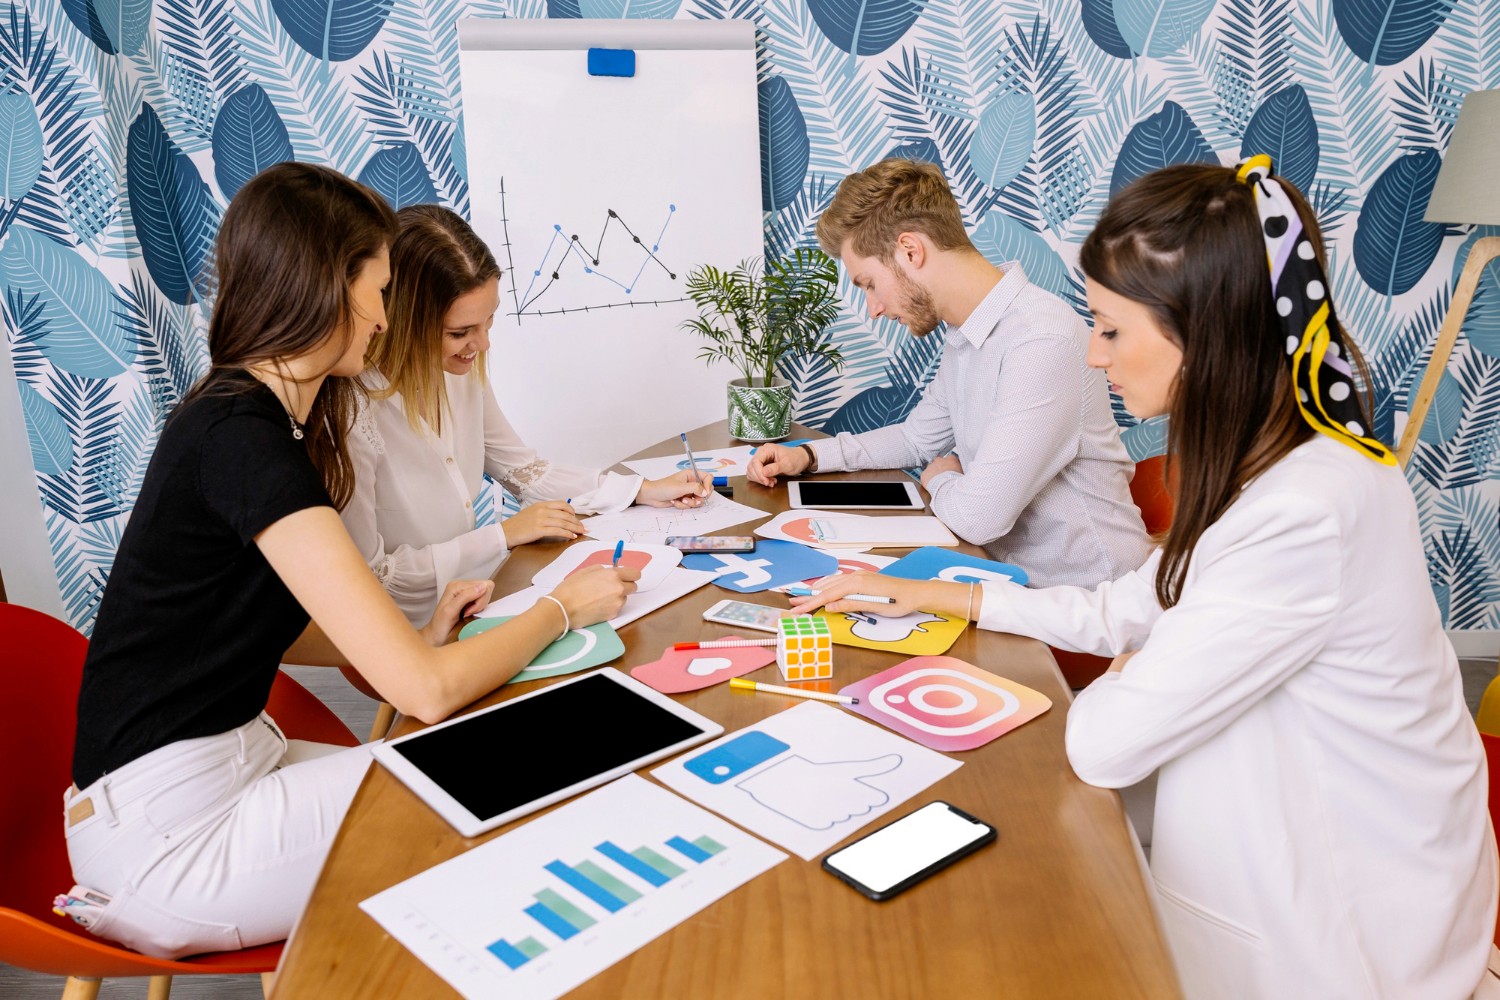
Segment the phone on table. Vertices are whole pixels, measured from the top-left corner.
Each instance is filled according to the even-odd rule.
[[[779,628],[778,622],[786,615],[783,609],[730,599],[718,602],[703,613],[703,620],[739,627],[771,632],[777,632]]]
[[[994,827],[942,801],[934,801],[823,858],[822,867],[871,899],[885,901],[996,839],[998,834]]]
[[[702,552],[724,552],[728,553],[751,552],[755,547],[755,537],[742,535],[726,536],[713,536],[693,535],[691,536],[668,536],[665,541],[666,545],[677,548],[685,553]]]

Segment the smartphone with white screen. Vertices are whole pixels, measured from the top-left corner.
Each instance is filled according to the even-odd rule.
[[[889,899],[929,876],[996,839],[998,834],[994,827],[942,801],[935,801],[883,827],[824,858],[822,867],[873,900]]]
[[[910,480],[889,481],[801,480],[788,481],[788,506],[794,508],[865,510],[881,509],[919,511],[925,508],[916,484]]]
[[[703,613],[703,620],[739,627],[777,633],[779,620],[785,616],[785,610],[731,599],[718,602]]]
[[[737,553],[754,551],[756,542],[753,536],[740,535],[730,536],[668,536],[665,541],[666,545],[677,548],[684,553],[715,552]]]

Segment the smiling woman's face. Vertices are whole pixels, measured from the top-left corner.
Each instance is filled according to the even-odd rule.
[[[467,374],[472,368],[478,353],[489,349],[489,333],[499,302],[499,278],[492,278],[455,299],[444,316],[442,342],[442,367],[446,372],[457,375]]]
[[[1144,419],[1169,412],[1183,360],[1183,353],[1179,345],[1160,325],[1147,306],[1116,293],[1089,278],[1086,282],[1087,301],[1093,317],[1093,328],[1087,360],[1091,367],[1106,370],[1112,390],[1120,396],[1126,409],[1137,418]]]

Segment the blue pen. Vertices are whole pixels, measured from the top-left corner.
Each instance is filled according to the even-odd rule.
[[[894,604],[896,599],[885,596],[852,593],[842,596],[842,600],[857,601],[871,603]],[[804,585],[795,585],[786,587],[786,593],[791,596],[802,597],[819,596],[822,591],[816,591]]]
[[[618,562],[623,552],[623,548],[624,544],[623,540],[618,540],[614,551],[612,561],[612,568],[618,566]]]
[[[699,471],[696,464],[696,460],[692,452],[685,433],[681,433],[680,437],[685,449],[689,469],[695,474]]]

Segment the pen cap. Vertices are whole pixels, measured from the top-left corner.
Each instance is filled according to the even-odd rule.
[[[715,487],[729,486],[729,481],[727,476],[714,476],[711,484]]]

